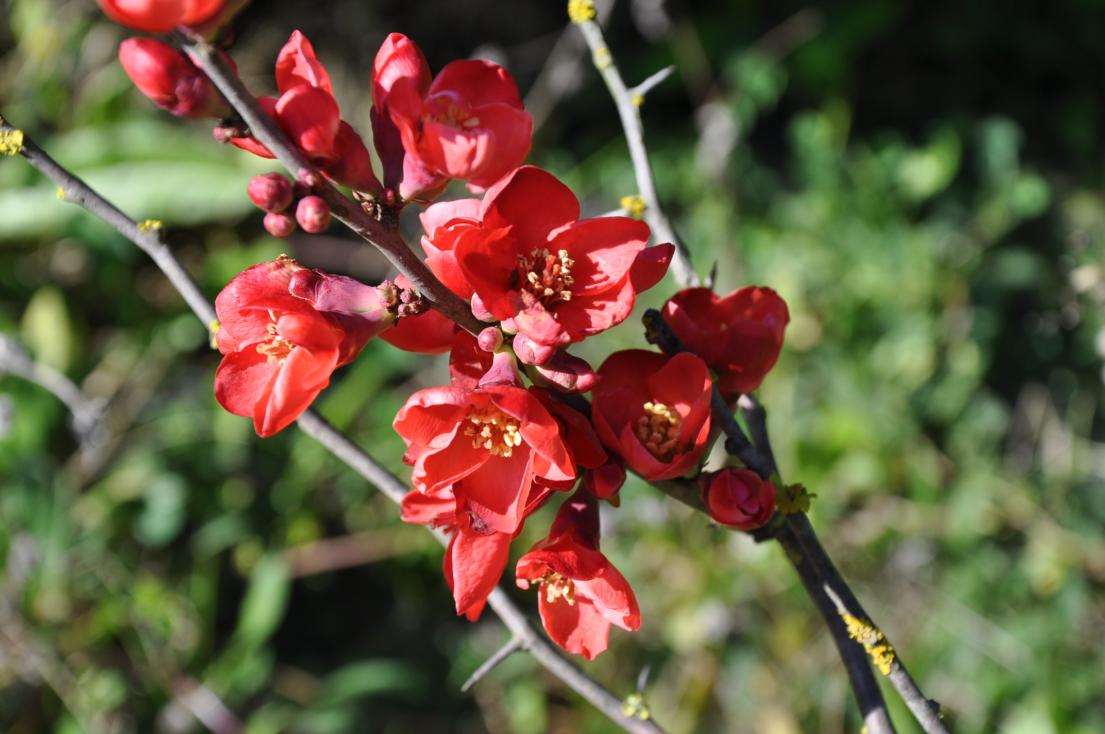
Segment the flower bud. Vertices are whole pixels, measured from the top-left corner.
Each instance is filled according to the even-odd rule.
[[[494,352],[502,346],[503,342],[503,336],[501,331],[496,327],[491,326],[484,329],[478,334],[477,341],[481,350],[488,352]]]
[[[514,337],[513,348],[520,361],[526,364],[537,365],[543,364],[551,359],[558,352],[556,347],[537,343],[524,334],[520,333]],[[477,299],[473,297],[473,304]]]
[[[584,360],[562,350],[557,352],[535,368],[538,374],[547,382],[549,387],[565,392],[574,393],[584,393],[590,391],[598,379],[592,367]],[[524,339],[524,335],[517,335],[515,342]]]
[[[320,233],[328,227],[330,220],[330,211],[328,205],[320,196],[310,195],[301,199],[296,208],[296,220],[307,233]]]
[[[292,185],[286,177],[278,173],[272,173],[255,176],[250,180],[248,188],[248,195],[255,205],[268,212],[281,212],[288,208],[292,202],[293,196]]]
[[[610,458],[602,465],[585,473],[583,480],[583,486],[599,499],[616,500],[615,495],[625,482],[626,472],[621,463],[616,458]]]
[[[221,118],[229,112],[229,108],[208,78],[180,51],[158,40],[147,38],[131,38],[122,42],[119,49],[119,59],[123,69],[141,92],[159,106],[175,115],[196,118]]]
[[[270,212],[265,215],[263,222],[265,230],[275,237],[282,238],[290,236],[296,230],[296,222],[294,218],[285,214],[276,212]]]
[[[776,490],[771,482],[763,480],[751,470],[727,468],[713,474],[703,475],[704,497],[709,513],[714,520],[723,525],[742,530],[753,530],[766,524],[774,514],[776,506]]]

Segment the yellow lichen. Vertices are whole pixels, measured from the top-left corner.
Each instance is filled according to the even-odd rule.
[[[623,700],[622,707],[622,712],[625,716],[642,720],[647,720],[651,719],[651,713],[642,693],[632,693]]]
[[[845,611],[839,611],[840,615],[846,625],[850,637],[860,643],[870,657],[875,667],[885,676],[890,674],[895,660],[894,650],[881,631],[869,622],[861,619]]]
[[[217,335],[221,329],[221,323],[216,319],[207,324],[210,335],[210,348],[214,350],[218,349]]]
[[[139,222],[137,224],[138,229],[143,232],[147,232],[161,230],[163,227],[163,222],[155,219],[147,219]]]
[[[66,200],[66,194],[64,188],[60,186],[58,186],[55,193],[57,200]]]
[[[646,208],[646,204],[642,196],[638,194],[623,196],[620,200],[620,206],[626,211],[627,215],[634,219],[639,220],[643,219],[644,213]]]
[[[0,132],[0,155],[13,156],[18,154],[23,150],[24,140],[24,134],[22,130],[16,129],[2,129]]]
[[[600,71],[608,68],[613,62],[612,56],[607,46],[602,46],[595,50],[593,57],[593,63]]]
[[[569,18],[574,23],[580,24],[595,19],[597,12],[593,0],[569,0],[567,7]]]
[[[777,504],[779,511],[785,514],[794,514],[808,511],[812,500],[816,495],[812,494],[800,483],[788,485],[775,485],[779,487],[777,495]]]
[[[631,96],[631,102],[634,107],[639,108],[643,105],[645,99],[644,94],[636,93]]]

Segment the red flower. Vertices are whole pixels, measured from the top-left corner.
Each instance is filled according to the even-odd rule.
[[[385,180],[392,187],[401,179],[400,194],[405,198],[420,194],[429,199],[450,178],[470,180],[472,186],[485,189],[520,164],[530,151],[533,119],[524,109],[514,79],[502,67],[488,61],[468,60],[450,62],[431,81],[429,67],[417,46],[404,35],[392,32],[384,42],[375,58],[373,83],[374,123],[381,158],[385,160]]]
[[[776,507],[776,490],[771,482],[761,479],[755,472],[745,469],[727,468],[710,475],[703,475],[704,497],[710,515],[717,523],[743,530],[751,530],[761,527],[771,519]]]
[[[669,300],[663,310],[664,317],[685,347],[700,356],[718,373],[718,389],[728,398],[755,390],[775,364],[779,356],[789,315],[786,303],[771,288],[748,286],[721,298],[708,288],[691,288],[681,291]]]
[[[540,346],[553,347],[574,343],[624,321],[631,312],[637,293],[651,287],[663,276],[673,251],[671,244],[645,249],[650,232],[646,224],[629,218],[613,217],[579,220],[579,203],[571,191],[550,174],[530,165],[517,170],[490,189],[481,203],[471,199],[434,205],[423,215],[428,266],[459,296],[471,296],[474,314],[503,320],[503,327]]]
[[[406,522],[442,528],[453,534],[443,558],[443,574],[453,594],[457,613],[475,621],[480,615],[488,596],[498,583],[509,559],[509,545],[515,534],[490,531],[472,512],[458,511],[456,498],[451,488],[447,487],[428,494],[414,489],[404,499],[402,505],[402,519]],[[537,509],[549,495],[549,490],[543,489],[533,493],[524,513],[526,517]]]
[[[578,492],[561,506],[548,537],[538,543],[519,560],[516,569],[517,585],[526,590],[533,582],[539,585],[539,611],[546,633],[563,649],[591,660],[606,649],[610,625],[616,625],[631,632],[639,629],[641,620],[637,601],[627,581],[598,549],[599,520],[596,500],[586,492]]]
[[[275,72],[279,97],[258,97],[258,102],[264,111],[274,119],[297,147],[332,179],[360,191],[378,192],[381,187],[372,170],[370,155],[361,138],[349,124],[342,120],[327,71],[319,61],[309,40],[298,30],[293,33],[278,55]],[[267,159],[274,157],[266,147],[254,138],[230,138],[234,145]]]
[[[532,494],[547,483],[558,483],[573,479],[577,475],[556,421],[532,393],[512,385],[496,385],[473,389],[458,387],[434,387],[414,393],[397,415],[393,425],[407,445],[405,460],[413,466],[412,481],[416,489],[429,494],[451,485],[460,511],[470,512],[481,530],[513,534],[520,526]]]
[[[157,105],[175,115],[196,118],[221,118],[230,110],[222,97],[211,82],[192,62],[184,53],[158,40],[149,38],[128,38],[119,45],[119,60],[124,70],[140,91]]]
[[[120,24],[139,30],[152,33],[161,33],[169,31],[179,25],[196,26],[210,19],[224,8],[224,0],[98,0],[99,4],[106,14]]]
[[[265,438],[278,432],[295,420],[328,384],[332,371],[353,360],[371,337],[394,322],[395,289],[388,286],[370,287],[348,278],[308,270],[283,256],[275,261],[255,265],[236,276],[215,299],[220,325],[216,340],[223,357],[215,376],[215,395],[220,404],[234,415],[252,416],[257,434]]]
[[[647,480],[671,479],[686,474],[697,462],[705,450],[709,434],[712,385],[706,364],[693,354],[682,353],[670,358],[662,354],[643,350],[626,350],[611,355],[598,370],[600,380],[593,391],[592,409],[594,425],[599,436],[608,448],[618,453],[628,466]]]

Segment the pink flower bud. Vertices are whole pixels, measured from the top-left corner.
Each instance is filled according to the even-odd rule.
[[[480,332],[477,338],[478,345],[483,351],[490,352],[494,352],[502,346],[503,342],[503,336],[501,331],[496,327],[487,327]]]
[[[591,390],[597,379],[595,372],[585,360],[570,354],[565,351],[557,351],[554,355],[535,367],[537,372],[552,388],[571,393],[584,393]],[[517,335],[515,339],[515,349],[519,340],[524,339],[524,335]]]
[[[763,480],[751,470],[727,468],[713,474],[703,475],[704,497],[710,515],[718,523],[741,530],[753,530],[766,524],[774,514],[776,506],[776,490],[771,482]]]
[[[275,212],[270,212],[265,215],[263,222],[264,227],[273,237],[284,238],[289,236],[296,230],[296,222],[294,218],[286,214]]]
[[[248,195],[255,205],[268,212],[283,212],[292,202],[293,196],[292,185],[286,177],[278,173],[273,172],[268,174],[255,176],[250,180],[248,188]]]
[[[328,227],[330,220],[330,211],[328,205],[320,196],[310,195],[301,199],[296,208],[296,220],[307,233],[320,233]]]
[[[119,59],[123,69],[141,92],[159,106],[175,115],[197,118],[221,118],[229,112],[227,105],[208,78],[199,70],[185,54],[163,42],[149,38],[131,38],[122,42],[119,49]]]
[[[557,351],[556,347],[540,344],[529,338],[524,334],[519,333],[514,337],[513,348],[520,361],[526,364],[539,365],[549,361]],[[473,305],[477,298],[473,297]]]

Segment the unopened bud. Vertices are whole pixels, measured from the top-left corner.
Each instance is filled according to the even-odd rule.
[[[492,326],[484,329],[480,332],[477,338],[477,342],[481,350],[488,352],[494,352],[502,346],[503,342],[503,335],[500,329]]]
[[[248,195],[255,205],[268,212],[282,212],[292,203],[293,195],[291,182],[281,174],[273,172],[268,174],[254,176],[250,181],[248,187]]]
[[[270,212],[265,215],[263,222],[265,230],[275,237],[282,238],[290,236],[296,230],[296,222],[294,218],[286,214],[275,212]]]
[[[171,46],[155,39],[147,38],[131,38],[122,42],[119,49],[119,59],[123,69],[141,92],[159,106],[175,115],[196,118],[221,117],[230,111],[228,106],[210,81],[185,54]]]
[[[320,196],[310,195],[301,199],[296,208],[296,220],[307,233],[319,233],[325,230],[330,222],[330,211],[326,202]]]
[[[539,375],[551,388],[570,393],[584,393],[590,391],[594,386],[597,380],[597,376],[593,369],[585,360],[570,354],[565,351],[557,351],[553,355],[536,366],[536,370]],[[517,342],[519,337],[515,337],[515,347],[517,351]]]
[[[772,482],[763,480],[751,470],[727,468],[715,473],[702,475],[700,479],[708,512],[714,520],[721,524],[742,530],[753,530],[766,524],[774,514],[776,506],[776,492]]]
[[[540,344],[530,339],[524,334],[519,333],[514,337],[513,348],[520,361],[526,364],[537,365],[543,364],[553,357],[557,351],[556,347]],[[473,297],[473,305],[477,299]],[[475,313],[475,305],[472,309]]]

